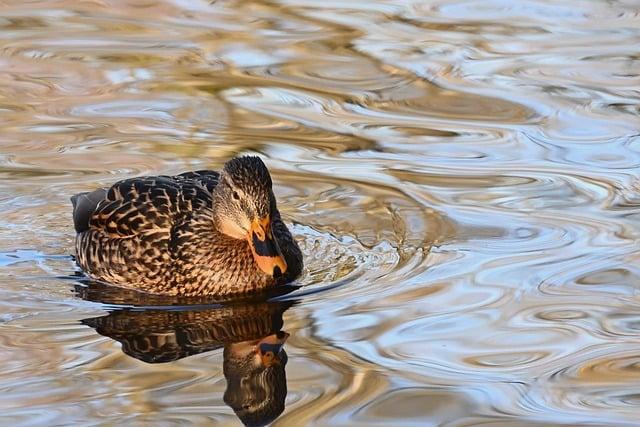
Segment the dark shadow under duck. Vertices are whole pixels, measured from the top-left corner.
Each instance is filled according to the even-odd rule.
[[[228,161],[221,172],[205,170],[170,176],[139,177],[120,181],[111,187],[73,196],[73,216],[76,233],[76,255],[78,264],[91,278],[119,286],[156,294],[194,296],[211,295],[226,297],[261,291],[292,281],[301,273],[303,265],[302,253],[280,216],[272,189],[272,180],[264,163],[257,157],[240,157]]]
[[[287,391],[285,367],[288,359],[283,346],[289,335],[281,330],[283,323],[282,314],[294,303],[290,302],[263,302],[254,304],[238,304],[195,310],[120,310],[111,312],[107,315],[83,320],[83,324],[90,326],[100,334],[120,342],[124,353],[147,363],[166,363],[197,354],[223,348],[223,372],[228,383],[223,398],[245,425],[250,426],[266,425],[276,419],[284,410]]]

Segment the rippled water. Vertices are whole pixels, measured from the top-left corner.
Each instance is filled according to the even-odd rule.
[[[181,424],[264,422],[277,417],[276,425],[411,425],[636,424],[640,402],[640,183],[640,7],[636,1],[394,1],[360,2],[302,1],[93,1],[7,2],[0,10],[0,421],[12,425]],[[220,167],[227,159],[242,153],[260,153],[271,169],[281,210],[304,250],[307,267],[297,289],[268,303],[187,306],[86,285],[74,267],[70,195],[126,177]],[[280,362],[261,372],[244,370],[243,350],[259,339],[289,333]]]

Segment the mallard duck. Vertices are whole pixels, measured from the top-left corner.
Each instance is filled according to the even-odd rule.
[[[165,363],[201,353],[223,348],[223,374],[227,381],[227,386],[223,396],[224,402],[230,406],[243,423],[248,426],[266,425],[274,420],[283,412],[287,393],[286,375],[285,368],[289,357],[283,347],[290,334],[281,330],[283,323],[283,313],[294,303],[290,302],[262,302],[249,304],[234,304],[211,309],[185,310],[121,310],[113,311],[104,316],[81,320],[83,324],[91,326],[100,334],[121,342],[121,350],[126,354],[148,363]]]
[[[122,180],[110,187],[72,196],[74,225],[76,232],[76,258],[79,265],[91,278],[119,286],[157,294],[191,296],[215,296],[226,297],[264,290],[294,280],[301,272],[303,266],[302,253],[280,216],[272,188],[272,180],[267,168],[259,157],[248,156],[228,160],[221,172],[204,170],[172,176],[149,176]]]
[[[284,344],[288,334],[282,331],[283,325],[283,315],[294,303],[290,301],[263,301],[248,303],[235,303],[207,309],[162,309],[114,310],[105,315],[92,318],[83,319],[82,323],[92,327],[100,334],[111,338],[121,343],[121,349],[125,354],[147,363],[165,363],[228,346],[240,350],[236,344],[244,342],[253,342],[252,350],[256,365],[271,366],[279,352],[269,348],[274,342],[270,336],[275,335],[282,338],[280,344]]]

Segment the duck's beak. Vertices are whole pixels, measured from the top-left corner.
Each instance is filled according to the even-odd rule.
[[[247,237],[255,260],[259,268],[267,274],[274,277],[278,277],[286,272],[287,268],[287,264],[283,257],[277,242],[272,233],[270,216],[269,215],[264,218],[253,220]]]
[[[260,361],[263,366],[270,367],[276,364],[280,363],[280,353],[285,342],[289,336],[289,334],[283,331],[279,331],[278,333],[270,335],[261,339],[257,345],[257,351],[260,356]]]

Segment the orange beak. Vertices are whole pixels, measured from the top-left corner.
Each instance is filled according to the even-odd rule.
[[[276,241],[272,234],[270,216],[257,220],[253,220],[247,238],[254,258],[258,266],[262,271],[271,276],[277,277],[285,273],[287,269],[287,265]]]
[[[263,366],[270,367],[276,364],[280,363],[280,353],[285,342],[289,336],[289,334],[283,331],[265,337],[258,342],[257,351],[260,356],[260,361]]]

